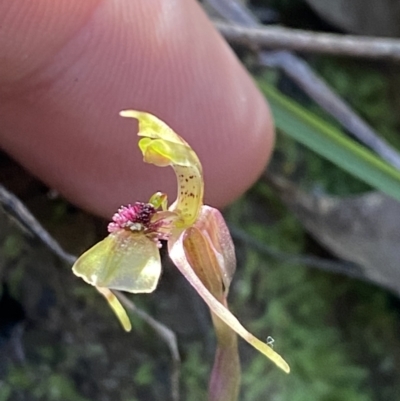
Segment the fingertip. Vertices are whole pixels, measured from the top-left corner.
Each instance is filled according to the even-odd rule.
[[[132,109],[148,111],[162,119],[190,143],[201,159],[204,168],[206,184],[206,201],[215,206],[226,205],[248,188],[264,168],[272,149],[273,137],[272,121],[264,99],[245,70],[195,1],[181,0],[135,2],[119,1],[100,2],[77,30],[57,33],[56,26],[65,26],[63,13],[53,13],[54,35],[69,36],[56,42],[64,44],[38,63],[38,69],[23,81],[24,96],[8,94],[0,104],[3,129],[0,133],[0,145],[37,176],[77,204],[102,216],[110,216],[116,207],[137,200],[145,200],[156,191],[173,193],[175,185],[172,173],[143,164],[140,152],[136,150],[135,124],[118,117],[119,110]],[[19,86],[14,93],[22,93]]]

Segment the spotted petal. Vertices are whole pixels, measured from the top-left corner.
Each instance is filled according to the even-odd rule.
[[[139,121],[139,136],[143,137],[139,142],[139,146],[143,154],[144,161],[155,165],[161,167],[171,166],[174,170],[177,177],[178,185],[178,195],[176,200],[169,210],[178,213],[181,217],[180,221],[176,225],[182,228],[190,227],[196,220],[202,205],[204,188],[202,168],[201,164],[196,154],[188,144],[165,123],[150,113],[132,110],[125,110],[120,112],[120,116],[134,118]]]

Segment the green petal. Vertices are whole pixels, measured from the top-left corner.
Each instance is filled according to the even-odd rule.
[[[125,310],[117,298],[110,290],[106,288],[96,287],[97,290],[105,297],[111,308],[114,312],[124,329],[129,332],[132,328],[130,320]]]
[[[135,293],[148,293],[153,291],[157,285],[161,272],[161,265],[158,246],[142,233],[135,233],[121,229],[111,234],[103,240],[91,248],[78,258],[73,267],[74,274],[80,277],[88,283],[97,287],[101,287]]]
[[[133,118],[139,120],[139,136],[142,136],[154,139],[160,139],[179,144],[184,144],[188,146],[189,145],[168,126],[168,125],[158,118],[150,113],[140,111],[132,110],[124,110],[119,113],[122,117]]]
[[[233,330],[255,348],[266,356],[280,368],[288,374],[290,371],[290,367],[283,358],[265,343],[258,339],[245,329],[238,320],[231,312],[212,295],[196,274],[190,265],[185,255],[183,244],[183,239],[185,234],[183,231],[177,238],[172,237],[168,243],[170,258],[185,277],[207,304],[213,313],[216,315]]]

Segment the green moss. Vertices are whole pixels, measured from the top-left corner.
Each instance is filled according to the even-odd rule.
[[[261,338],[272,336],[275,340],[274,346],[288,361],[293,372],[288,376],[284,375],[272,366],[260,355],[242,344],[243,373],[242,401],[250,401],[264,399],[299,401],[307,400],[336,401],[365,401],[395,399],[400,390],[397,380],[400,364],[400,342],[397,335],[399,328],[399,317],[392,309],[390,295],[382,290],[367,284],[315,270],[296,264],[282,262],[248,247],[243,247],[239,243],[239,249],[246,254],[245,260],[241,254],[231,296],[231,307],[246,325]],[[293,216],[280,205],[273,193],[260,184],[247,196],[228,211],[229,221],[275,249],[287,254],[304,253],[309,241],[304,230]],[[263,218],[255,217],[248,211],[258,206],[259,211],[269,206],[271,216]],[[264,212],[253,213],[262,216]]]
[[[186,351],[184,356],[181,375],[183,388],[183,399],[189,401],[207,400],[207,396],[208,376],[211,371],[210,361],[207,361],[204,354],[204,344],[198,343],[192,343]]]
[[[2,245],[1,251],[2,255],[6,258],[17,258],[20,253],[22,249],[22,244],[20,236],[16,235],[8,235]]]
[[[9,398],[4,398],[4,400],[25,399],[29,399],[33,396],[35,400],[58,401],[90,401],[86,398],[81,396],[77,390],[74,382],[69,378],[62,374],[55,373],[42,364],[33,366],[28,364],[23,367],[12,367],[9,371],[5,381],[4,382],[5,386],[8,390]]]

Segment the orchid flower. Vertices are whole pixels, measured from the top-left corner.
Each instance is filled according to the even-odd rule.
[[[144,161],[160,167],[171,166],[175,171],[178,183],[177,200],[169,208],[167,196],[162,193],[155,193],[147,203],[136,202],[132,205],[122,206],[113,217],[108,227],[109,235],[82,255],[73,266],[73,272],[98,290],[106,298],[125,330],[130,331],[131,325],[127,314],[112,290],[118,290],[133,293],[150,293],[156,288],[161,272],[160,249],[162,239],[168,242],[169,257],[209,307],[217,337],[218,347],[210,383],[210,400],[237,400],[240,376],[240,367],[237,346],[237,334],[286,372],[290,371],[288,363],[267,344],[249,333],[227,307],[227,296],[236,265],[234,247],[229,231],[219,210],[203,204],[204,183],[201,163],[192,148],[164,122],[149,113],[130,110],[120,112],[123,117],[136,118],[139,123],[139,147],[143,154]]]

